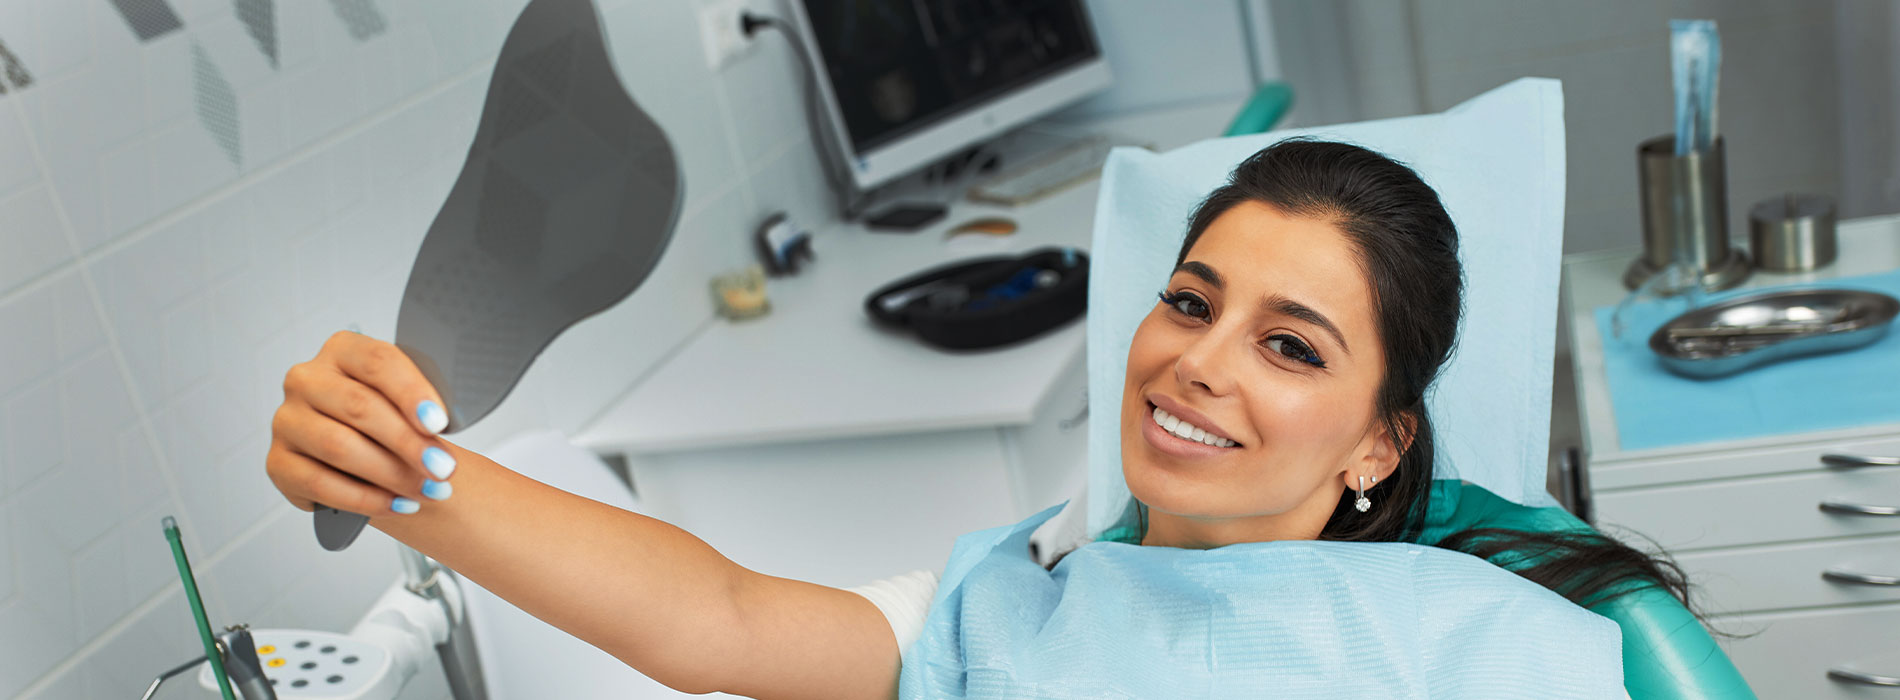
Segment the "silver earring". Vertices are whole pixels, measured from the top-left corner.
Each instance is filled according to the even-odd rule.
[[[1366,477],[1361,474],[1358,479],[1357,497],[1354,504],[1356,509],[1360,512],[1368,512],[1371,506],[1371,502],[1365,495]],[[1374,482],[1376,485],[1376,476]]]

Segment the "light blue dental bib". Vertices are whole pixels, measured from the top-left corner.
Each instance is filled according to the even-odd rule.
[[[1048,572],[1027,551],[1030,533],[1061,509],[1058,505],[1018,524],[964,535],[954,548],[922,633],[902,665],[901,698],[1508,698],[1623,698],[1620,634],[1616,624],[1508,571],[1466,554],[1411,544],[1295,541],[1241,544],[1207,551],[1096,542],[1072,552]]]

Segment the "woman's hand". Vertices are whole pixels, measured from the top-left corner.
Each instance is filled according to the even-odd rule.
[[[739,566],[678,527],[545,485],[435,436],[447,422],[438,396],[409,358],[393,345],[354,333],[340,332],[331,337],[314,359],[291,367],[284,380],[285,401],[275,413],[267,470],[274,484],[296,507],[309,512],[319,504],[371,516],[371,526],[446,565],[527,612],[613,655],[663,684],[692,694],[719,690],[758,696],[801,698],[890,698],[896,686],[901,655],[888,622],[867,598],[843,590],[762,575]],[[457,458],[464,462],[456,479],[464,488],[454,501],[431,504],[428,496],[449,497],[446,482]]]
[[[455,460],[436,432],[447,426],[447,415],[436,392],[408,356],[392,344],[353,332],[341,331],[331,336],[314,359],[292,366],[283,378],[284,402],[273,415],[271,444],[265,467],[274,486],[298,509],[311,512],[321,505],[370,516],[413,513],[429,501],[448,499]]]

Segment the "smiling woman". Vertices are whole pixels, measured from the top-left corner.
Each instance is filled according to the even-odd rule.
[[[1407,167],[1357,145],[1290,139],[1261,150],[1236,168],[1227,184],[1210,193],[1195,211],[1161,300],[1137,328],[1130,347],[1121,420],[1123,474],[1141,512],[1140,544],[1205,549],[1238,543],[1289,540],[1417,542],[1423,529],[1433,476],[1433,434],[1424,396],[1455,346],[1463,286],[1456,228],[1434,191]],[[1533,566],[1513,566],[1516,572],[1581,604],[1594,604],[1653,585],[1686,601],[1687,582],[1673,564],[1599,535],[1538,533],[1488,529],[1463,532],[1429,543],[1491,559],[1531,557]]]
[[[1433,477],[1431,424],[1422,399],[1451,351],[1459,322],[1462,286],[1455,229],[1436,195],[1408,168],[1362,148],[1291,140],[1249,157],[1197,210],[1159,300],[1137,328],[1129,352],[1119,424],[1123,474],[1145,517],[1132,538],[1088,544],[1047,570],[1029,554],[1029,534],[1055,512],[960,538],[941,577],[926,572],[847,591],[749,571],[678,527],[548,486],[442,438],[426,407],[443,402],[413,362],[392,344],[353,333],[337,333],[312,359],[287,371],[265,470],[285,497],[305,511],[319,501],[370,517],[369,524],[453,568],[497,595],[677,690],[795,698],[1094,697],[1472,697],[1477,696],[1616,697],[1622,681],[1617,624],[1577,605],[1653,586],[1681,595],[1682,578],[1656,560],[1600,536],[1469,530],[1438,542],[1419,543]],[[1514,572],[1450,550],[1508,559]]]

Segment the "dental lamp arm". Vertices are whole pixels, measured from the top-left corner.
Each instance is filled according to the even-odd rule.
[[[756,697],[886,698],[894,696],[900,657],[889,623],[869,600],[847,591],[755,573],[735,564],[698,538],[670,524],[563,491],[520,474],[478,454],[442,441],[458,462],[455,496],[410,514],[372,517],[369,524],[435,559],[533,615],[605,651],[670,688],[693,693],[720,691]]]

